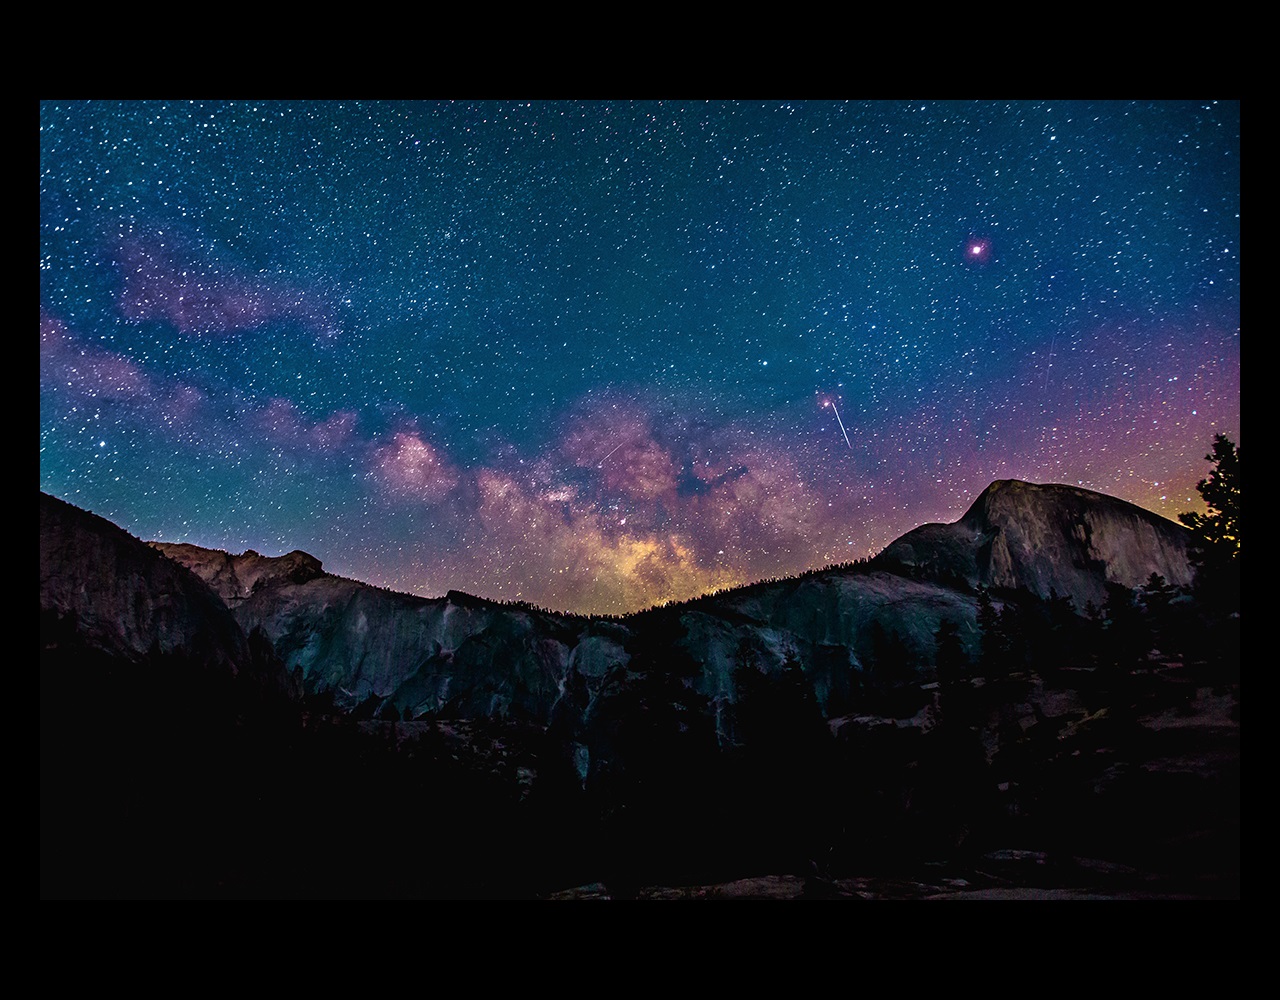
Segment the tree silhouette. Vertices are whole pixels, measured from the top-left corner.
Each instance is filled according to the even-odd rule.
[[[1154,644],[1165,656],[1181,654],[1184,644],[1184,629],[1179,607],[1175,602],[1180,596],[1179,590],[1169,584],[1162,575],[1152,572],[1147,581],[1138,591],[1138,600],[1143,609]]]
[[[734,672],[735,698],[732,714],[736,743],[729,756],[734,811],[733,838],[751,850],[750,863],[796,874],[806,873],[810,862],[823,855],[832,843],[833,782],[831,776],[833,742],[810,683],[797,659],[791,654],[781,668],[767,672],[745,647]]]
[[[1152,641],[1147,622],[1144,618],[1133,591],[1116,582],[1108,581],[1106,585],[1107,598],[1103,610],[1104,624],[1108,658],[1114,666],[1125,672],[1145,663],[1150,650]]]
[[[1187,512],[1179,515],[1179,520],[1194,531],[1196,541],[1195,549],[1200,559],[1212,555],[1228,561],[1238,559],[1240,551],[1240,498],[1241,490],[1239,449],[1226,435],[1218,434],[1214,438],[1213,451],[1204,457],[1215,464],[1215,468],[1206,479],[1200,480],[1196,487],[1208,507],[1208,513]]]
[[[1000,614],[995,608],[988,589],[980,585],[978,589],[978,608],[975,622],[980,632],[980,660],[982,672],[990,676],[998,676],[1007,670],[1007,645],[1006,638],[1000,628]]]
[[[1023,604],[1030,596],[1028,592],[1022,590],[1016,599],[1006,599],[1002,607],[999,618],[999,632],[1002,644],[1001,651],[1005,667],[1009,672],[1023,670],[1028,666],[1029,655],[1028,616]]]
[[[1051,587],[1049,597],[1043,604],[1044,622],[1038,659],[1044,668],[1051,669],[1070,665],[1073,658],[1079,655],[1077,640],[1081,631],[1081,623],[1071,595],[1060,595]]]
[[[863,657],[869,685],[881,691],[916,680],[916,667],[913,654],[901,634],[895,630],[887,629],[877,620],[870,624],[868,647]]]
[[[1200,598],[1211,610],[1229,614],[1240,607],[1240,510],[1241,488],[1239,448],[1225,435],[1219,434],[1214,437],[1213,449],[1205,458],[1215,464],[1214,470],[1196,486],[1207,507],[1207,513],[1187,512],[1179,515],[1179,519],[1194,534],[1188,555],[1196,568],[1196,589]]]
[[[626,645],[631,657],[623,684],[594,708],[588,741],[601,765],[592,764],[587,788],[602,817],[603,835],[615,849],[609,856],[604,878],[614,893],[626,896],[644,884],[669,879],[693,879],[717,840],[710,832],[714,818],[716,735],[707,697],[697,689],[703,669],[683,644],[687,631],[677,610],[663,609],[651,612]]]
[[[962,644],[958,625],[949,619],[944,618],[940,622],[934,637],[936,646],[936,668],[939,681],[945,685],[953,684],[964,678],[968,671],[969,661]]]
[[[1237,679],[1240,661],[1241,560],[1240,553],[1240,499],[1241,489],[1239,449],[1226,435],[1215,435],[1212,452],[1204,457],[1215,463],[1215,469],[1196,486],[1207,506],[1207,514],[1185,513],[1178,517],[1193,532],[1188,554],[1196,570],[1193,591],[1199,617],[1190,650],[1197,661],[1208,664],[1216,683]]]

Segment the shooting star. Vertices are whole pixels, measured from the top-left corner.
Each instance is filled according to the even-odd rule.
[[[1045,378],[1042,387],[1042,393],[1046,391],[1053,357],[1056,344],[1056,330],[1051,339],[1051,344],[1045,370]]]
[[[833,400],[826,400],[823,405],[830,405],[835,413],[836,416],[843,435],[849,448],[852,449],[851,443],[848,437],[847,432],[840,417],[838,410]]]
[[[617,445],[599,461],[597,468],[602,468],[605,461],[624,444],[627,442],[625,440]]]

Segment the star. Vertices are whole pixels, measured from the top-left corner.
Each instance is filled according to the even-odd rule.
[[[991,242],[988,238],[972,237],[967,242],[965,248],[965,256],[968,261],[978,264],[986,264],[991,256]]]

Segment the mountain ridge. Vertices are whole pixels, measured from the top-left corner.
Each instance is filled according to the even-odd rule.
[[[300,677],[285,673],[268,648],[240,626],[224,600],[200,575],[104,518],[41,491],[39,506],[40,558],[40,630],[42,647],[48,651],[62,646],[91,650],[139,667],[163,658],[179,659],[206,669],[245,679],[264,688],[295,698],[301,695]]]
[[[1136,504],[1098,491],[1063,483],[1034,483],[1016,479],[1004,479],[991,482],[955,522],[925,522],[888,543],[878,554],[865,561],[868,565],[896,565],[959,575],[971,586],[1004,587],[1014,589],[1027,583],[1016,578],[1014,567],[1006,567],[1004,574],[980,573],[961,558],[961,567],[969,572],[956,574],[953,567],[936,561],[917,562],[909,554],[920,538],[936,545],[936,536],[957,535],[960,527],[989,532],[1003,527],[992,522],[992,509],[1007,513],[1008,497],[1025,492],[1050,492],[1079,499],[1081,510],[1101,504],[1129,513],[1133,523],[1150,527],[1161,539],[1161,557],[1156,570],[1173,586],[1189,586],[1192,572],[1185,553],[1190,534],[1184,526]],[[298,584],[319,576],[331,576],[317,557],[298,548],[280,556],[265,556],[251,548],[238,555],[187,543],[152,541],[146,543],[184,564],[212,586],[229,605],[245,601],[255,589],[287,578]],[[353,578],[337,577],[391,594],[480,606],[515,608],[575,619],[625,620],[662,607],[690,605],[764,586],[794,584],[815,576],[841,572],[848,564],[832,564],[789,577],[755,581],[621,614],[598,614],[538,607],[522,600],[499,600],[453,589],[438,597],[422,597]],[[1122,566],[1114,580],[1132,589],[1145,583],[1148,575]],[[1088,544],[1092,531],[1085,521],[1070,526],[1080,530]],[[1090,598],[1103,596],[1095,587],[1086,586]],[[1029,588],[1044,598],[1050,595],[1047,589]],[[1002,503],[992,502],[998,495]]]
[[[613,618],[565,615],[455,592],[419,598],[326,573],[319,559],[296,550],[277,557],[143,543],[107,520],[41,494],[41,892],[56,896],[525,896],[603,880],[609,897],[643,895],[640,887],[695,885],[773,871],[795,879],[791,894],[869,898],[863,869],[907,871],[943,856],[960,865],[955,883],[970,884],[1002,857],[1039,857],[1035,869],[1000,876],[1033,887],[1052,866],[1061,885],[1093,884],[1096,857],[1121,872],[1112,890],[1159,877],[1164,892],[1238,896],[1238,662],[1227,630],[1208,631],[1190,595],[1147,586],[1142,601],[1114,589],[1122,578],[1143,582],[1186,543],[1106,496],[1002,482],[953,525],[926,525],[901,537],[902,552]],[[1075,615],[1054,584],[1110,586],[1105,617]],[[1059,597],[987,586],[1003,572]],[[1034,547],[1068,565],[1055,577]]]
[[[514,716],[545,725],[568,690],[585,685],[588,703],[628,669],[639,637],[660,620],[677,647],[701,667],[693,686],[715,706],[733,702],[735,669],[747,658],[774,673],[794,661],[803,667],[825,713],[836,712],[873,660],[876,634],[893,634],[928,677],[939,625],[950,620],[971,657],[979,650],[977,587],[1026,590],[1041,597],[1071,597],[1077,610],[1102,603],[1109,583],[1140,587],[1154,571],[1177,587],[1191,581],[1184,528],[1114,497],[1064,485],[998,480],[985,489],[956,523],[923,525],[905,534],[864,565],[827,568],[785,580],[761,582],[623,616],[584,616],[489,600],[455,591],[434,599],[401,593],[326,573],[319,558],[299,550],[273,557],[249,550],[239,555],[184,544],[149,542],[154,550],[191,571],[219,596],[244,635],[260,631],[308,694],[331,696],[341,710],[372,702],[402,716]]]

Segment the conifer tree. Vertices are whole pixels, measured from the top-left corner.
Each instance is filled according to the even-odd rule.
[[[970,663],[961,642],[958,624],[945,618],[939,622],[939,627],[935,633],[936,651],[936,663],[938,678],[944,685],[952,684],[963,678]]]
[[[1196,487],[1208,509],[1207,513],[1190,512],[1179,514],[1179,520],[1193,531],[1196,541],[1194,548],[1198,559],[1216,558],[1228,562],[1238,559],[1240,551],[1240,498],[1241,490],[1239,449],[1225,434],[1217,434],[1214,439],[1213,450],[1205,458],[1215,464],[1215,468],[1206,479],[1200,480]]]
[[[1207,513],[1189,512],[1179,514],[1179,520],[1193,532],[1189,555],[1196,568],[1196,590],[1202,602],[1212,610],[1228,614],[1239,609],[1240,593],[1240,510],[1241,488],[1239,448],[1225,435],[1215,435],[1212,451],[1204,457],[1216,465],[1208,477],[1196,485],[1207,507]]]
[[[976,622],[981,634],[981,662],[983,672],[990,676],[1002,674],[1005,668],[1004,641],[1000,628],[1000,616],[986,587],[978,586],[978,606]]]

